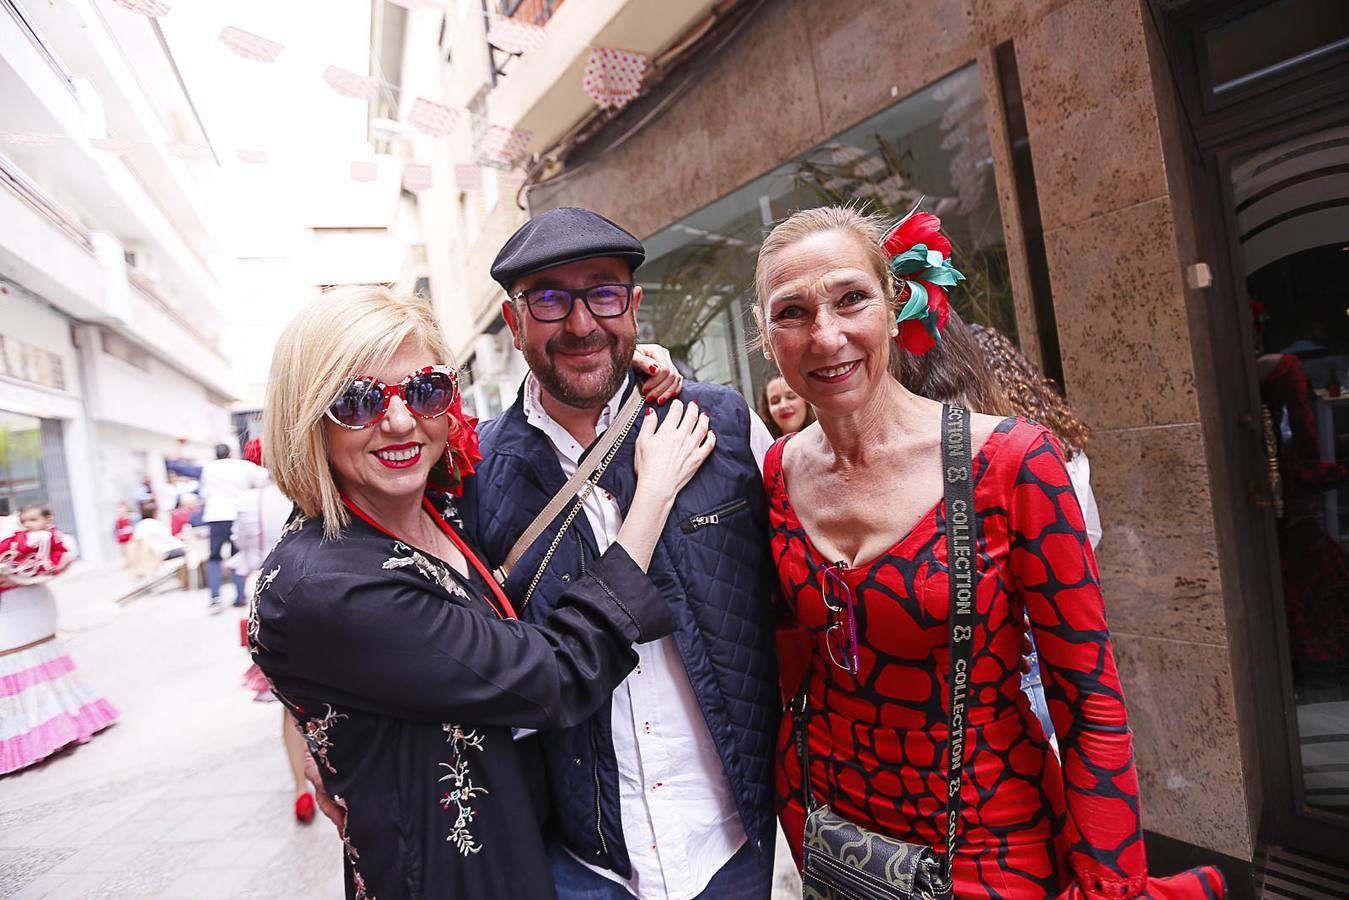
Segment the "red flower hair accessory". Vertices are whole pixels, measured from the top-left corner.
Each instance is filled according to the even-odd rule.
[[[939,342],[950,315],[948,290],[964,279],[964,275],[951,266],[951,243],[940,231],[941,221],[937,216],[919,211],[917,203],[913,210],[888,230],[881,242],[889,260],[890,271],[902,287],[898,298],[902,304],[897,317],[900,341],[908,352],[922,355]]]
[[[450,430],[444,459],[432,469],[428,482],[430,486],[456,497],[462,496],[465,479],[474,473],[476,466],[482,459],[476,427],[479,420],[475,417],[465,416],[462,410],[461,397],[457,394],[447,414],[452,420],[453,426]]]

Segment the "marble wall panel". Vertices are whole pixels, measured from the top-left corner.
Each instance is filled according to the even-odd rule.
[[[656,121],[617,148],[602,152],[557,182],[547,182],[531,189],[529,199],[532,214],[563,206],[578,206],[595,210],[639,236],[646,236],[698,208],[712,158],[704,106],[697,102],[672,103]]]
[[[1117,97],[1109,104],[1093,106],[1082,111],[1047,123],[1030,137],[1043,230],[1047,231],[1167,194],[1166,178],[1152,89],[1145,87]],[[1034,106],[1027,100],[1028,113]]]
[[[1072,0],[969,0],[975,32],[979,42],[994,45],[1010,40],[1023,38],[1041,18]]]
[[[837,133],[975,59],[977,46],[970,0],[951,0],[914,7],[871,0],[794,0],[794,5],[808,9],[813,58],[825,135]]]
[[[1056,122],[1097,106],[1115,104],[1120,97],[1151,85],[1140,0],[1076,0],[1047,13],[1014,40],[1027,114],[1028,130],[1032,134]]]
[[[1171,210],[1165,196],[1046,233],[1045,243],[1069,400],[1088,423],[1097,428],[1119,428],[1196,422],[1198,411],[1187,320],[1178,264],[1175,255]]]
[[[1104,534],[1096,553],[1110,625],[1113,631],[1225,645],[1227,634],[1202,428],[1197,424],[1170,426],[1127,429],[1096,429],[1089,451],[1093,489],[1101,514]]]
[[[1242,859],[1251,859],[1253,844],[1247,817],[1243,761],[1239,751],[1237,717],[1232,692],[1232,678],[1228,647],[1115,633],[1112,639],[1119,667],[1134,737],[1145,828]]]

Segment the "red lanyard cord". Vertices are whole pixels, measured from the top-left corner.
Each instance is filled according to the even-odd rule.
[[[423,496],[423,507],[430,515],[432,519],[482,577],[497,600],[497,605],[488,600],[488,605],[499,618],[518,618],[510,602],[495,580],[488,572],[482,562],[457,533],[450,527],[427,497]],[[389,538],[412,546],[412,544],[389,531],[373,519],[343,494],[341,498],[344,504],[361,520]]]

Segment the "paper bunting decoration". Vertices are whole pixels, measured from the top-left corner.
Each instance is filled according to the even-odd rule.
[[[353,161],[350,165],[350,175],[351,179],[358,182],[367,183],[375,181],[377,174],[377,167],[374,162],[364,161]]]
[[[113,0],[116,4],[134,13],[154,18],[166,16],[170,12],[170,7],[159,0]]]
[[[451,132],[458,118],[459,110],[419,97],[415,100],[408,117],[408,122],[425,134],[435,137],[443,137]]]
[[[191,141],[173,141],[168,144],[166,148],[169,154],[184,160],[197,160],[204,159],[209,153],[209,148],[203,143]]]
[[[90,144],[96,149],[117,154],[122,154],[129,153],[132,148],[130,142],[122,139],[109,136],[100,138],[91,138]]]
[[[623,108],[639,95],[642,81],[648,67],[648,58],[643,54],[609,48],[593,48],[590,53],[583,78],[583,89],[600,108]]]
[[[373,100],[378,96],[379,86],[375,79],[357,74],[348,70],[335,66],[330,66],[323,72],[322,79],[340,95],[356,99]]]
[[[540,48],[546,36],[546,32],[542,27],[499,16],[493,16],[487,35],[488,43],[508,53],[519,55]]]
[[[429,189],[432,185],[431,166],[423,164],[409,164],[404,166],[402,182],[403,188],[414,193]]]
[[[482,192],[482,178],[480,166],[475,165],[455,165],[454,174],[456,185],[461,192]]]
[[[283,45],[232,26],[225,26],[219,34],[219,40],[238,55],[244,58],[266,63],[273,63],[283,48]]]
[[[254,149],[237,149],[236,154],[238,159],[247,164],[262,164],[270,161],[270,154],[266,151]]]
[[[0,132],[0,143],[22,146],[48,146],[55,142],[56,136],[51,134],[32,132]]]
[[[481,165],[485,165],[500,169],[511,169],[526,156],[528,144],[532,138],[532,132],[515,130],[501,125],[489,124],[481,133],[476,142],[476,161]]]

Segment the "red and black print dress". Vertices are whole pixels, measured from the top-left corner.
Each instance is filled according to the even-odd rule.
[[[1095,897],[1218,896],[1220,876],[1147,879],[1131,736],[1105,619],[1096,565],[1067,471],[1053,439],[1040,425],[1007,418],[987,440],[974,463],[980,530],[977,605],[962,816],[954,870],[957,896],[1044,899],[1068,889]],[[786,616],[802,627],[801,651],[809,657],[810,742],[813,795],[844,817],[875,831],[942,849],[944,754],[947,748],[948,592],[944,514],[940,501],[884,555],[841,572],[855,597],[860,666],[856,676],[832,664],[824,640],[831,616],[820,593],[820,571],[828,563],[811,543],[793,509],[781,464],[786,437],[769,452],[764,469]],[[1062,770],[1018,686],[1023,611],[1029,614],[1044,671],[1049,707],[1060,743]],[[803,825],[799,762],[792,745],[790,713],[780,726],[777,790],[784,829],[799,866]],[[806,669],[801,660],[783,660],[784,695],[795,694]]]

